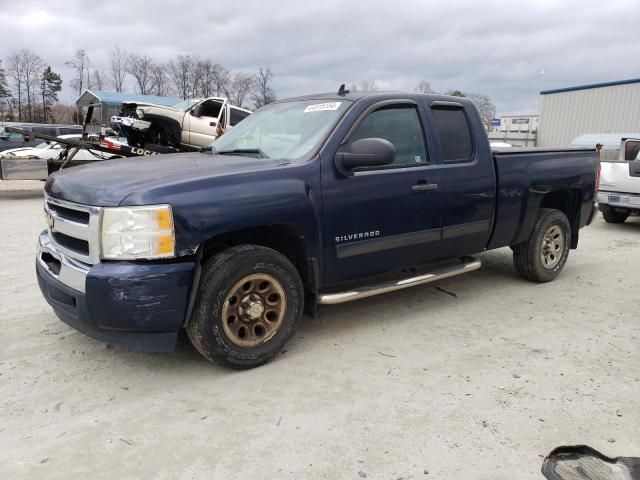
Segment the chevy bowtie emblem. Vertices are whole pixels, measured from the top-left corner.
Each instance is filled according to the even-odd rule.
[[[46,222],[49,229],[53,229],[54,227],[55,220],[54,219],[50,214],[47,214],[46,217]]]

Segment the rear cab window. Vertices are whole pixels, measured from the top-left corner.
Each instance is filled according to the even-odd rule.
[[[231,107],[230,119],[230,123],[231,127],[236,125],[250,114],[249,112],[246,112],[233,107]]]
[[[471,133],[468,121],[465,113],[463,107],[456,107],[432,106],[431,111],[433,119],[433,126],[442,147],[444,163],[452,163],[469,162],[473,160],[473,145]]]

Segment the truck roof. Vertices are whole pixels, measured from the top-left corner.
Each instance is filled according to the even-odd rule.
[[[402,97],[415,97],[417,96],[426,97],[432,100],[453,101],[463,104],[472,103],[466,97],[446,96],[446,95],[396,91],[357,91],[344,94],[339,94],[336,92],[311,94],[302,96],[283,99],[276,103],[283,102],[309,100],[316,100],[335,101],[346,100],[355,101],[367,97],[373,97],[380,100],[390,99]]]

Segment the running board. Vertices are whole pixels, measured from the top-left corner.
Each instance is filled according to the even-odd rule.
[[[464,257],[461,264],[440,268],[432,271],[428,273],[404,279],[385,282],[377,284],[364,286],[354,290],[343,292],[324,294],[319,295],[318,304],[338,304],[369,297],[436,281],[476,270],[481,267],[481,261],[472,257]]]

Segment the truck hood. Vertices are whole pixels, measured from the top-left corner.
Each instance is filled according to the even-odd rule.
[[[161,105],[151,103],[141,102],[123,102],[123,105],[125,105],[144,109],[149,107],[176,112],[177,111],[184,111],[184,109],[180,110],[175,108],[171,106]]]
[[[280,162],[272,159],[260,159],[237,156],[223,156],[204,153],[180,153],[103,161],[66,169],[51,175],[45,186],[46,192],[51,196],[78,203],[95,206],[110,206],[143,204],[149,199],[157,203],[162,203],[163,192],[189,189],[193,183],[193,188],[201,188],[202,184],[212,185],[219,180],[227,184],[230,180],[226,177],[257,173],[282,167]]]

